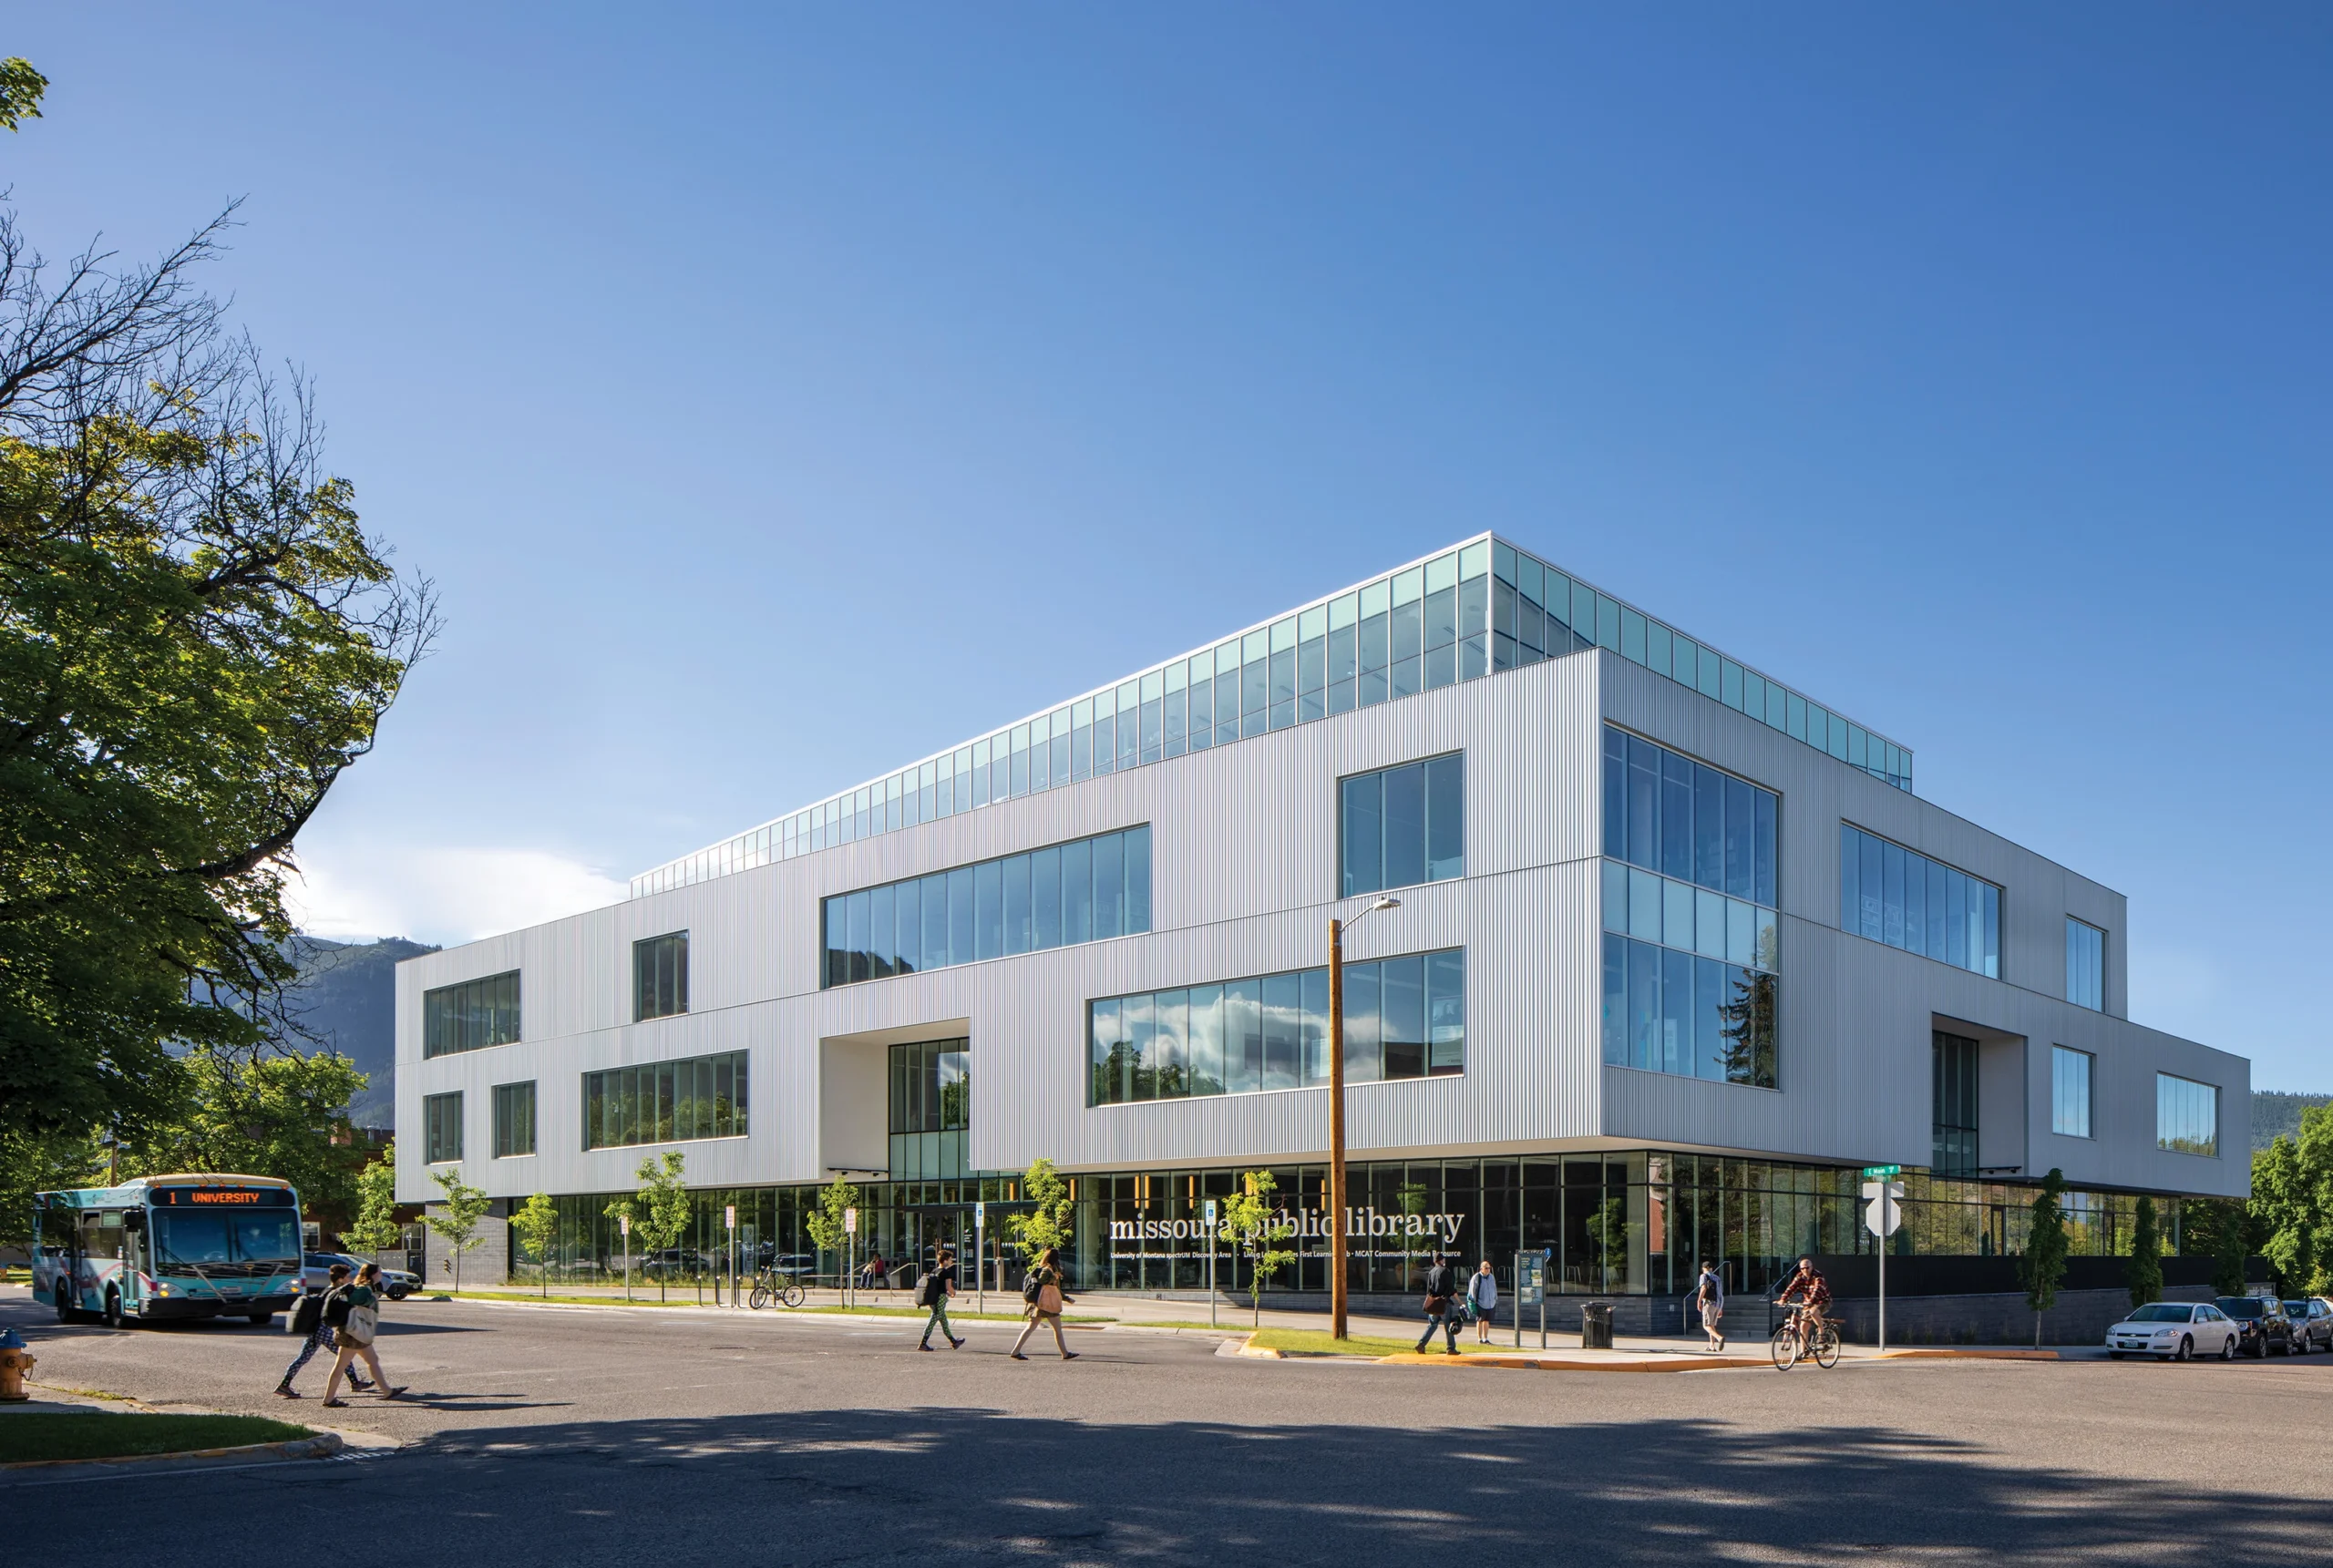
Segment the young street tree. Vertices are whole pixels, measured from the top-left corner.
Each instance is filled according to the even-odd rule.
[[[356,1214],[354,1222],[343,1230],[343,1238],[352,1248],[376,1254],[400,1245],[404,1232],[395,1220],[395,1142],[385,1146],[377,1158],[365,1166],[356,1178]]]
[[[454,1272],[454,1291],[458,1296],[461,1256],[482,1240],[477,1234],[478,1225],[490,1209],[491,1201],[483,1190],[462,1183],[457,1171],[436,1171],[431,1175],[443,1195],[436,1213],[425,1211],[425,1223],[446,1242]]]
[[[1023,1198],[1031,1205],[1026,1211],[1006,1216],[1005,1227],[1014,1245],[1023,1253],[1024,1266],[1031,1266],[1046,1249],[1065,1247],[1072,1236],[1074,1206],[1067,1185],[1050,1159],[1040,1157],[1026,1170],[1022,1185]]]
[[[2035,1316],[2035,1348],[2040,1347],[2042,1317],[2054,1304],[2056,1294],[2066,1271],[2068,1243],[2060,1197],[2065,1185],[2061,1171],[2054,1167],[2046,1175],[2032,1202],[2025,1250],[2020,1261],[2020,1276],[2026,1287],[2029,1307]]]
[[[2130,1303],[2133,1309],[2160,1299],[2163,1292],[2162,1242],[2154,1204],[2150,1197],[2142,1194],[2135,1202],[2132,1248],[2125,1268]]]
[[[67,1134],[170,1121],[190,1100],[189,1065],[217,1055],[248,1061],[298,1045],[283,989],[294,974],[283,893],[296,839],[342,772],[364,755],[437,624],[430,585],[393,573],[385,547],[360,528],[350,485],[324,469],[319,423],[305,383],[272,379],[249,341],[231,335],[195,275],[220,250],[232,209],[149,264],[127,266],[95,250],[47,263],[8,209],[0,209],[0,1133]],[[24,61],[0,62],[0,124],[22,131],[46,84]]]
[[[559,1227],[559,1217],[556,1207],[547,1194],[539,1192],[530,1196],[527,1203],[511,1215],[511,1224],[521,1243],[536,1262],[541,1280],[543,1295],[547,1297],[551,1253]]]
[[[1260,1294],[1271,1276],[1295,1260],[1295,1253],[1279,1245],[1295,1235],[1295,1225],[1281,1215],[1270,1196],[1277,1184],[1269,1171],[1253,1171],[1243,1173],[1240,1190],[1224,1201],[1219,1235],[1248,1258],[1250,1271],[1251,1327],[1260,1326]]]
[[[633,1229],[640,1235],[644,1251],[653,1255],[674,1247],[687,1231],[694,1208],[685,1182],[683,1153],[666,1151],[660,1160],[644,1157],[635,1173],[640,1185],[635,1201]],[[666,1299],[670,1267],[664,1265],[657,1269],[661,1300]]]
[[[810,1233],[814,1246],[823,1253],[834,1253],[838,1258],[838,1289],[848,1286],[847,1264],[841,1261],[849,1237],[846,1228],[848,1211],[858,1207],[861,1200],[858,1187],[838,1175],[820,1194],[817,1206],[806,1215],[806,1225]]]

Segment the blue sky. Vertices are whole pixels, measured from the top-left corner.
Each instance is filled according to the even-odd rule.
[[[367,521],[445,589],[446,640],[302,845],[320,928],[452,939],[601,901],[631,873],[1460,537],[1491,528],[1914,747],[1921,794],[2129,894],[2133,1016],[2255,1057],[2257,1087],[2333,1089],[2322,984],[2328,711],[2323,632],[2333,334],[2333,15],[2318,7],[276,7],[221,4],[20,12],[0,44],[51,76],[46,118],[0,146],[0,179],[53,253],[99,231],[132,254],[153,251],[240,194],[245,223],[213,279],[262,343],[310,370]]]

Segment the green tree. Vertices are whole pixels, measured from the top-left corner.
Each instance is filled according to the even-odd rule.
[[[2020,1260],[2020,1276],[2026,1288],[2029,1307],[2035,1314],[2035,1347],[2040,1348],[2042,1317],[2054,1304],[2056,1295],[2066,1271],[2068,1243],[2061,1198],[2066,1185],[2061,1170],[2054,1167],[2045,1176],[2031,1204],[2025,1249]]]
[[[860,1206],[861,1197],[858,1187],[838,1175],[820,1194],[817,1206],[806,1215],[805,1222],[815,1246],[821,1252],[834,1254],[837,1258],[838,1288],[848,1282],[841,1277],[847,1266],[842,1260],[849,1237],[846,1228],[848,1211]]]
[[[1279,1245],[1293,1236],[1296,1228],[1270,1197],[1277,1185],[1269,1171],[1251,1171],[1242,1174],[1240,1190],[1225,1200],[1219,1232],[1220,1237],[1248,1257],[1250,1267],[1251,1327],[1259,1326],[1260,1295],[1271,1276],[1294,1261],[1296,1253]]]
[[[356,1214],[354,1222],[343,1230],[343,1240],[359,1251],[376,1253],[400,1246],[404,1231],[396,1220],[395,1166],[395,1142],[385,1146],[378,1157],[365,1165],[356,1177]]]
[[[1008,1215],[1003,1225],[1013,1245],[1022,1252],[1025,1265],[1032,1265],[1045,1250],[1067,1247],[1072,1237],[1074,1208],[1067,1185],[1050,1159],[1040,1157],[1025,1172],[1022,1185],[1023,1197],[1030,1206],[1023,1212]]]
[[[13,132],[19,129],[21,119],[42,118],[38,105],[48,81],[27,61],[20,57],[10,57],[0,61],[0,126]]]
[[[40,1136],[23,1133],[0,1133],[0,1249],[28,1247],[32,1241],[32,1197],[35,1193],[87,1186],[102,1179],[106,1156],[95,1133],[87,1132]]]
[[[128,1122],[121,1132],[123,1176],[184,1171],[221,1171],[276,1177],[298,1188],[307,1214],[339,1231],[355,1212],[362,1154],[344,1107],[368,1082],[346,1057],[332,1052],[245,1055],[212,1049],[197,1049],[177,1064],[185,1099],[173,1114]]]
[[[479,1244],[478,1225],[489,1210],[492,1203],[483,1190],[463,1183],[457,1170],[442,1170],[430,1173],[444,1195],[434,1212],[425,1210],[424,1222],[446,1242],[454,1272],[454,1292],[458,1295],[461,1255]]]
[[[0,1132],[55,1132],[168,1121],[190,1099],[180,1061],[222,1051],[247,1060],[302,1038],[283,992],[295,972],[283,895],[296,839],[343,771],[363,756],[437,623],[429,585],[392,572],[385,546],[361,529],[349,483],[326,473],[310,388],[272,379],[194,279],[231,221],[231,210],[149,265],[124,267],[92,249],[50,267],[9,211],[0,211]],[[38,109],[40,74],[12,60],[0,67],[0,121],[13,128]]]
[[[2297,1141],[2279,1134],[2266,1149],[2255,1150],[2252,1159],[2252,1195],[2247,1204],[2247,1230],[2261,1237],[2260,1251],[2270,1266],[2275,1287],[2280,1295],[2291,1294],[2307,1283],[2314,1270],[2318,1252],[2317,1231],[2320,1217],[2313,1182],[2304,1168]]]
[[[2150,1196],[2143,1194],[2136,1198],[2131,1251],[2125,1267],[2130,1303],[2133,1309],[2161,1299],[2163,1290],[2162,1242],[2154,1204]]]
[[[547,1297],[551,1253],[558,1234],[560,1220],[557,1209],[548,1194],[538,1192],[530,1196],[526,1204],[511,1216],[511,1226],[524,1247],[536,1262],[541,1279],[543,1295]]]
[[[653,1254],[676,1246],[688,1229],[693,1214],[693,1203],[686,1185],[683,1152],[667,1150],[660,1159],[643,1158],[635,1173],[638,1184],[633,1230],[641,1236],[643,1251]],[[660,1300],[666,1299],[670,1267],[659,1267]]]

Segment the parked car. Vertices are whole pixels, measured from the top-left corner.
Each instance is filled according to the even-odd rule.
[[[640,1259],[638,1266],[642,1276],[649,1278],[667,1277],[672,1278],[691,1277],[714,1272],[712,1263],[695,1249],[688,1247],[674,1247],[646,1255]]]
[[[348,1254],[309,1252],[303,1255],[303,1286],[309,1292],[321,1292],[329,1283],[328,1269],[334,1264],[344,1265],[353,1277],[367,1260]],[[420,1287],[420,1278],[410,1272],[384,1266],[381,1269],[384,1291],[394,1300],[400,1300]]]
[[[2138,1307],[2106,1331],[2104,1342],[2111,1358],[2118,1360],[2138,1353],[2166,1360],[2187,1360],[2198,1356],[2213,1356],[2224,1360],[2233,1358],[2243,1333],[2237,1324],[2213,1304],[2158,1302]]]
[[[2212,1303],[2237,1324],[2243,1334],[2237,1349],[2258,1359],[2266,1357],[2273,1348],[2278,1354],[2292,1354],[2293,1326],[2278,1300],[2247,1296],[2219,1296]]]
[[[2282,1306],[2294,1328],[2294,1354],[2307,1354],[2313,1348],[2333,1353],[2333,1307],[2318,1298],[2294,1298],[2283,1301]]]
[[[780,1253],[770,1250],[762,1255],[760,1264],[788,1278],[806,1279],[814,1276],[817,1271],[817,1261],[815,1254]]]

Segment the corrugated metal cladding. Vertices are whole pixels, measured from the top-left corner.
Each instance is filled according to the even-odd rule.
[[[1594,651],[1470,682],[432,954],[399,967],[398,1121],[416,1126],[424,1094],[465,1091],[467,1179],[499,1196],[625,1187],[644,1150],[581,1150],[581,1075],[611,1065],[745,1048],[753,1053],[747,1136],[686,1144],[693,1178],[709,1184],[814,1181],[880,1143],[881,1127],[858,1128],[868,1055],[888,1040],[969,1034],[973,1057],[971,1160],[982,1169],[1019,1168],[1041,1154],[1084,1170],[1316,1155],[1326,1144],[1327,1095],[1318,1089],[1095,1109],[1085,1105],[1084,1008],[1088,999],[1323,964],[1333,900],[1338,778],[1454,750],[1466,754],[1467,877],[1409,890],[1352,933],[1352,958],[1464,945],[1469,953],[1467,1070],[1459,1077],[1354,1087],[1348,1124],[1357,1153],[1654,1143],[1836,1159],[1927,1160],[1928,1016],[1943,1010],[2035,1040],[2039,1114],[2047,1129],[2047,1037],[2102,1040],[2096,1170],[2150,1172],[2147,1184],[2184,1191],[2241,1190],[2233,1163],[2153,1153],[2150,1085],[2143,1138],[2108,1077],[2157,1059],[2225,1087],[2241,1117],[2244,1063],[2042,995],[2039,909],[2079,913],[2109,931],[2109,1002],[2120,1007],[2122,898],[1609,654]],[[1600,725],[1605,713],[1629,727],[1782,793],[1783,1087],[1774,1092],[1604,1068],[1600,1044]],[[818,910],[822,897],[1140,823],[1153,826],[1153,933],[819,991]],[[2009,887],[2010,975],[2034,990],[1982,979],[1837,931],[1837,824],[1843,815]],[[424,989],[516,967],[522,971],[524,1043],[422,1061],[419,999]],[[690,932],[690,1016],[631,1023],[631,943],[678,929]],[[491,1085],[537,1081],[539,1154],[489,1159]],[[421,1147],[402,1139],[398,1191],[409,1202],[430,1195]]]
[[[2248,1061],[2131,1023],[2124,1015],[2127,913],[2123,897],[1917,797],[1882,784],[1613,656],[1599,655],[1604,712],[1613,723],[1776,790],[1781,797],[1778,890],[1782,905],[1779,1088],[1772,1091],[1697,1082],[1620,1068],[1604,1068],[1604,1133],[1626,1141],[1925,1167],[1932,1157],[1931,1045],[1939,1020],[1958,1020],[1982,1036],[2020,1042],[2025,1078],[2023,1165],[2033,1175],[2057,1165],[2073,1184],[2233,1195],[2248,1192]],[[2003,886],[2001,979],[1991,979],[1841,931],[1839,831],[1845,820]],[[2221,1086],[2225,1132],[2218,1160],[2162,1152],[2155,1145],[2153,1075],[2163,1070]],[[2091,1138],[2051,1133],[2050,1047],[2061,1044],[2096,1054]],[[2108,932],[2105,1013],[2065,1001],[2064,923],[2070,913]],[[2009,1113],[1988,1104],[1989,1121]]]

